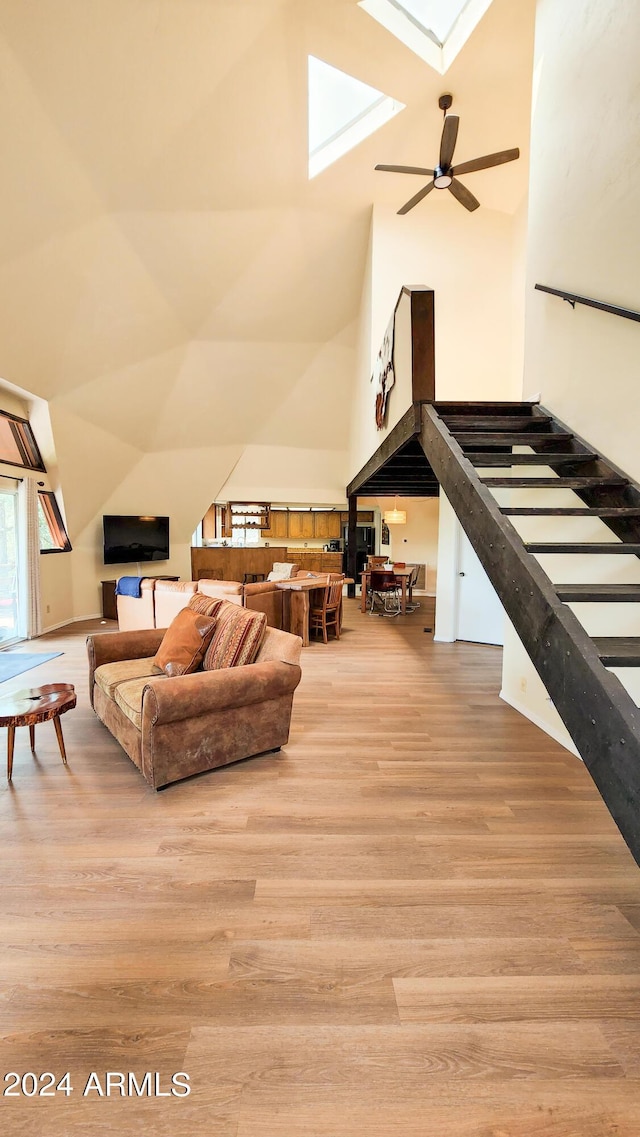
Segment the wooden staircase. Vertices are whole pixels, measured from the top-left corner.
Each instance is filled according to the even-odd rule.
[[[640,710],[609,667],[640,667],[640,637],[590,638],[568,603],[640,603],[640,561],[637,566],[638,584],[553,584],[536,558],[553,554],[612,555],[640,559],[640,487],[547,411],[532,403],[436,403],[422,405],[420,443],[429,463],[458,516],[503,605],[631,851],[640,865]],[[611,532],[610,541],[522,541],[509,517],[598,517]],[[491,490],[502,489],[571,489],[578,499],[575,506],[499,505]],[[514,476],[477,473],[495,468],[518,469]],[[538,476],[536,466],[554,470],[553,476]]]

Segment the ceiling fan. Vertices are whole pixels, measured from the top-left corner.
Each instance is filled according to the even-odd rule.
[[[501,151],[452,166],[452,161],[458,133],[459,116],[447,113],[453,102],[451,94],[443,94],[439,99],[439,107],[444,111],[444,122],[440,146],[439,161],[436,169],[382,164],[376,165],[375,169],[392,172],[426,175],[431,176],[432,180],[410,199],[398,210],[398,214],[406,214],[434,189],[447,189],[468,211],[474,211],[480,204],[473,194],[457,179],[457,175],[474,172],[509,162],[519,158],[519,148]]]

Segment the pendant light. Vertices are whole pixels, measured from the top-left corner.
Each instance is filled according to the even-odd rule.
[[[391,510],[385,511],[383,515],[383,520],[387,525],[400,524],[406,524],[407,515],[405,510],[398,510],[397,505],[397,498],[394,497],[394,508]]]

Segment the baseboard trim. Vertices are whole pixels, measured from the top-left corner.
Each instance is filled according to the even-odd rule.
[[[44,635],[76,622],[81,622],[86,620],[103,619],[101,611],[96,613],[68,618],[68,619],[58,623],[44,627],[40,635]],[[36,639],[40,637],[32,637]]]
[[[502,688],[498,696],[524,717],[530,721],[564,748],[582,761],[581,757],[571,739],[558,730],[524,704],[507,696]]]

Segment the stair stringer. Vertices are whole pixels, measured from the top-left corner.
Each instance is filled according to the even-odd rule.
[[[432,405],[423,405],[419,438],[427,458],[579,752],[593,780],[637,863],[640,864],[640,711],[618,679],[604,667],[594,643],[571,610],[559,598],[553,585],[532,554],[528,553],[516,529],[504,515]]]

